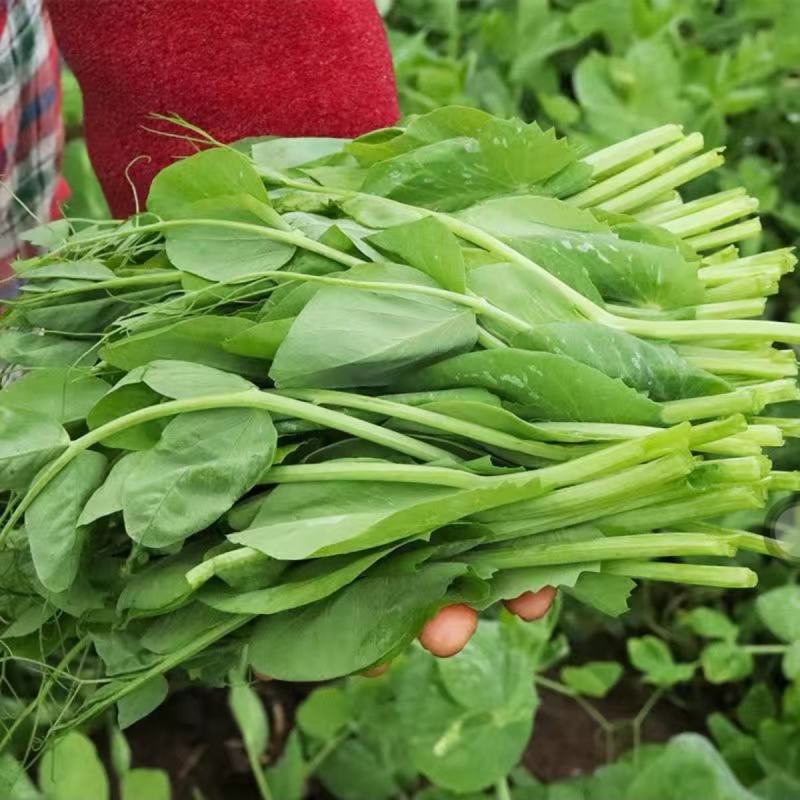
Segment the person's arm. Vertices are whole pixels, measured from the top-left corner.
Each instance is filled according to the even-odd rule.
[[[145,127],[171,128],[148,118],[152,113],[177,114],[225,142],[256,135],[322,136],[349,137],[395,123],[399,115],[390,55],[382,24],[372,0],[135,0],[47,0],[61,53],[75,74],[84,96],[84,127],[90,156],[114,216],[125,216],[135,211],[134,194],[125,174],[127,168],[142,204],[153,176],[175,158],[192,152],[188,144],[145,131]]]

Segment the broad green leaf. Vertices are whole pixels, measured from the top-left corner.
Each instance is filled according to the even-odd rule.
[[[547,192],[546,181],[572,162],[575,156],[565,141],[557,140],[553,131],[544,132],[534,123],[527,125],[518,120],[502,120],[485,114],[482,120],[473,119],[465,126],[458,124],[446,132],[447,138],[441,138],[443,131],[437,131],[432,142],[374,164],[368,170],[363,187],[364,191],[406,203],[442,211],[451,211],[470,206],[486,198],[517,193]],[[416,130],[409,129],[410,136],[419,135],[419,124]]]
[[[184,208],[185,218],[180,226],[166,230],[166,252],[172,264],[182,271],[215,282],[226,282],[267,271],[279,269],[289,262],[295,252],[295,246],[270,238],[269,233],[280,219],[269,206],[246,195],[230,195],[199,201]],[[215,225],[207,220],[220,220],[233,225]],[[195,219],[197,224],[186,224]]]
[[[298,708],[296,714],[297,725],[304,734],[324,742],[331,740],[350,723],[351,711],[347,696],[341,688],[334,686],[324,686],[313,691]]]
[[[65,449],[69,443],[69,436],[61,425],[51,418],[35,412],[13,407],[6,407],[0,404],[0,429],[3,433],[0,443],[0,491],[24,491],[39,469]]]
[[[228,703],[242,737],[245,748],[253,761],[257,763],[265,752],[269,742],[269,724],[263,704],[256,692],[247,683],[237,683],[229,689]]]
[[[523,709],[528,709],[532,713],[536,698],[531,679],[534,673],[535,664],[531,654],[518,647],[514,647],[511,640],[504,635],[501,623],[484,620],[464,649],[457,656],[435,663],[439,678],[447,694],[462,707],[477,712],[494,712],[497,716],[512,718],[523,715]]]
[[[581,318],[574,306],[543,277],[516,263],[493,263],[470,268],[467,274],[467,284],[470,291],[484,298],[498,308],[512,315],[521,321],[532,326],[554,322],[577,321]],[[481,321],[489,330],[509,340],[519,329],[493,317],[483,315]],[[571,280],[578,290],[591,297],[591,288],[586,281]]]
[[[622,676],[623,668],[619,663],[611,661],[597,661],[578,666],[568,666],[561,669],[560,674],[561,681],[579,694],[592,697],[599,698],[606,696]]]
[[[323,762],[318,771],[318,777],[323,785],[333,796],[342,800],[390,800],[398,796],[399,787],[396,779],[382,754],[380,744],[359,739],[347,739],[337,747],[333,754]]]
[[[111,725],[109,733],[109,757],[114,771],[118,778],[122,779],[126,773],[130,772],[132,755],[130,746],[127,740],[118,727]]]
[[[276,137],[257,142],[251,148],[252,157],[257,166],[281,172],[314,162],[341,151],[346,139],[327,137],[306,137],[288,138]]]
[[[161,613],[180,606],[191,594],[193,590],[185,578],[186,573],[200,562],[207,545],[202,542],[188,544],[176,554],[152,560],[127,580],[118,600],[117,606],[120,611],[127,611],[132,615],[140,615],[144,616]]]
[[[756,600],[756,608],[762,621],[774,636],[786,642],[793,642],[800,639],[800,586],[792,585],[786,585],[769,591],[759,596]]]
[[[19,269],[15,264],[15,272],[24,276],[25,280],[35,282],[40,280],[61,278],[68,279],[77,279],[87,281],[101,281],[115,278],[116,274],[100,261],[91,259],[84,259],[77,261],[60,261]]]
[[[106,382],[89,374],[87,370],[63,368],[47,368],[32,371],[2,390],[0,394],[0,404],[14,406],[43,414],[64,424],[84,419],[94,404],[108,391],[109,387]]]
[[[60,592],[69,588],[77,575],[84,544],[89,532],[87,528],[77,523],[85,503],[104,478],[107,470],[107,459],[100,453],[88,450],[80,453],[50,481],[25,512],[25,528],[38,578],[47,589],[53,592]]]
[[[757,733],[764,722],[774,719],[778,712],[772,689],[762,682],[758,682],[751,685],[736,708],[736,713],[739,721],[745,729]]]
[[[250,642],[250,661],[254,669],[278,679],[297,681],[318,681],[346,675],[382,661],[390,654],[405,646],[418,633],[425,621],[436,609],[450,585],[465,569],[462,565],[452,564],[421,565],[416,571],[385,571],[379,575],[363,577],[326,599],[305,607],[265,617],[256,626]]]
[[[223,348],[228,352],[238,355],[252,358],[273,360],[295,321],[294,317],[280,319],[272,320],[259,323],[228,339],[223,344]]]
[[[570,358],[601,371],[609,377],[621,379],[625,384],[657,401],[665,401],[732,391],[731,385],[725,380],[690,364],[668,345],[651,343],[602,324],[586,322],[555,322],[534,327],[513,337],[512,345],[523,349],[546,352]]]
[[[526,682],[527,696],[515,692],[513,697],[502,696],[508,702],[496,709],[485,708],[473,695],[471,704],[465,707],[453,697],[447,685],[436,682],[437,665],[428,655],[417,654],[416,658],[402,674],[397,691],[399,722],[415,767],[436,785],[462,794],[487,788],[506,775],[518,761],[530,737],[536,700],[532,685],[532,669]],[[462,688],[473,691],[477,680],[474,674]],[[467,668],[457,671],[461,678],[469,678]],[[481,696],[490,687],[481,679]],[[494,661],[490,647],[484,655]],[[463,653],[453,658],[454,663],[463,657]],[[495,638],[495,648],[500,646]]]
[[[401,375],[439,358],[470,350],[478,337],[474,313],[469,310],[430,297],[371,292],[330,286],[318,292],[301,311],[276,353],[269,375],[280,388],[307,387],[325,387],[330,388],[387,385]]]
[[[391,548],[385,548],[356,557],[347,555],[309,561],[290,568],[282,574],[277,584],[246,591],[236,587],[215,585],[207,585],[200,591],[199,599],[211,607],[224,612],[266,615],[277,613],[309,604],[325,598],[352,582],[371,566],[390,552]]]
[[[78,520],[78,526],[87,525],[103,517],[123,510],[123,491],[125,482],[143,456],[144,452],[133,452],[124,456],[112,466],[104,482],[95,490],[86,503]]]
[[[800,641],[794,641],[782,658],[782,669],[786,678],[793,681],[800,677]]]
[[[107,800],[110,796],[109,782],[104,768],[91,741],[84,735],[76,731],[71,731],[56,741],[43,755],[38,768],[39,786],[49,800],[75,800],[79,798],[92,798],[92,800]]]
[[[527,567],[502,570],[495,573],[490,580],[490,595],[485,604],[480,604],[481,608],[502,600],[512,599],[527,591],[535,592],[547,586],[560,587],[574,587],[583,573],[590,571],[596,571],[600,566],[596,563],[582,563],[575,565],[562,565],[539,567]]]
[[[157,445],[143,456],[125,482],[123,492],[123,514],[127,533],[136,541],[148,547],[165,547],[180,541],[210,525],[229,509],[237,499],[251,489],[272,460],[276,443],[276,433],[268,413],[260,409],[226,408],[188,413],[175,418],[166,426]]]
[[[152,361],[162,359],[194,362],[250,377],[262,377],[266,371],[264,362],[226,352],[223,347],[224,341],[251,327],[252,322],[244,318],[207,315],[183,320],[161,328],[131,335],[104,346],[101,351],[102,358],[111,365],[124,370],[131,370]]]
[[[120,783],[120,794],[121,800],[170,800],[171,796],[169,777],[163,770],[148,768],[135,768],[125,774]]]
[[[285,800],[303,800],[305,779],[308,769],[304,761],[302,747],[298,730],[294,729],[289,735],[280,759],[265,771],[268,784],[275,798],[285,798]]]
[[[176,162],[161,170],[152,182],[147,200],[147,209],[166,220],[185,216],[187,206],[195,202],[226,195],[239,194],[248,195],[264,204],[268,202],[266,190],[261,179],[246,157],[230,148],[215,148],[200,152]]]
[[[211,609],[201,603],[196,602],[165,614],[160,615],[151,621],[145,632],[140,639],[140,645],[152,653],[163,655],[172,653],[192,644],[196,639],[221,622],[231,620],[230,616]]]
[[[474,386],[487,389],[514,403],[516,412],[525,418],[559,421],[610,422],[646,425],[659,424],[660,407],[619,380],[610,378],[599,371],[565,356],[507,348],[503,350],[478,351],[453,357],[416,372],[413,378],[401,381],[398,387],[419,390]]]
[[[42,795],[37,789],[28,775],[23,765],[9,752],[0,755],[0,795],[8,800],[44,800]]]
[[[24,367],[61,367],[90,366],[97,361],[96,342],[85,339],[71,339],[50,334],[41,334],[36,332],[9,329],[0,331],[0,361]]]
[[[155,360],[146,365],[142,371],[140,380],[161,395],[174,399],[180,399],[212,394],[223,394],[256,388],[253,383],[235,374],[194,362],[171,360]]]
[[[719,639],[733,642],[738,637],[739,627],[724,613],[715,609],[707,607],[696,607],[680,616],[680,624],[687,627],[699,636],[712,639]]]
[[[729,641],[722,641],[709,644],[703,650],[701,656],[701,664],[705,678],[711,683],[718,684],[742,680],[752,673],[754,666],[753,656],[738,645]]]
[[[469,489],[455,489],[441,486],[364,481],[325,481],[278,485],[260,504],[248,528],[228,536],[231,541],[260,551],[274,558],[295,560],[322,555],[328,556],[354,552],[424,535],[442,526],[472,514],[538,496],[542,491],[535,477],[528,474],[512,474]]]
[[[705,738],[693,733],[686,733],[673,738],[659,755],[634,774],[633,779],[627,788],[625,797],[638,800],[682,800],[691,797],[719,800],[756,800],[756,796],[740,784],[723,758]]]
[[[646,681],[655,685],[668,688],[678,683],[689,680],[695,672],[695,664],[690,663],[684,664],[676,663],[667,645],[662,640],[649,635],[644,637],[628,639],[627,646],[628,654],[632,664],[644,674]]]
[[[167,681],[163,675],[156,675],[148,680],[136,689],[123,697],[117,702],[118,724],[120,729],[124,730],[153,712],[166,699],[168,692],[168,686]]]
[[[429,275],[441,286],[449,290],[463,293],[465,289],[465,273],[464,260],[458,240],[443,223],[432,217],[426,217],[417,221],[386,229],[370,236],[368,241],[380,249],[400,258],[403,262]]]

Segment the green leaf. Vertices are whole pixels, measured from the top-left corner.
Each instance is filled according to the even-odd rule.
[[[168,683],[163,675],[156,675],[149,679],[133,691],[128,693],[117,702],[118,724],[120,729],[124,730],[150,714],[163,703],[168,693]]]
[[[668,345],[651,343],[621,331],[596,323],[557,322],[537,326],[516,335],[512,340],[512,346],[535,351],[541,351],[570,358],[599,370],[609,377],[620,379],[628,386],[660,402],[732,391],[732,387],[726,380],[691,365]]]
[[[92,259],[84,259],[76,261],[59,261],[48,263],[43,265],[33,264],[30,268],[15,266],[15,272],[23,276],[27,282],[53,279],[57,278],[88,281],[102,281],[115,278],[116,274],[100,261]]]
[[[258,323],[225,341],[222,346],[226,351],[238,355],[252,358],[272,360],[289,332],[295,320],[294,316],[282,319],[272,320]]]
[[[0,427],[3,431],[3,435],[0,439],[0,491],[24,491],[39,469],[65,449],[69,443],[69,437],[63,427],[54,420],[38,413],[0,404]]]
[[[622,675],[623,667],[619,663],[610,661],[598,661],[587,663],[579,667],[569,666],[562,668],[560,673],[561,681],[579,694],[597,698],[605,697],[616,684]]]
[[[148,547],[164,547],[176,543],[208,526],[229,510],[236,500],[252,488],[273,459],[277,436],[269,414],[261,409],[226,408],[188,413],[175,418],[166,426],[157,446],[145,453],[128,476],[123,489],[123,514],[127,533],[136,541]]]
[[[762,621],[775,636],[785,642],[793,642],[800,639],[800,586],[792,585],[786,585],[771,590],[758,596],[756,600],[756,608]]]
[[[8,800],[43,800],[43,797],[32,782],[22,764],[13,757],[9,752],[0,755],[0,795]]]
[[[171,796],[169,777],[164,770],[143,768],[137,768],[129,771],[122,779],[120,786],[121,800],[170,800]]]
[[[196,219],[198,224],[184,225],[166,230],[166,252],[172,265],[184,272],[215,282],[226,282],[267,271],[279,269],[290,261],[296,251],[294,246],[269,237],[269,228],[274,228],[280,219],[269,206],[246,195],[229,195],[196,202],[183,208],[187,221]],[[205,220],[219,220],[264,228],[264,233],[249,228],[204,224]]]
[[[639,638],[630,638],[627,643],[628,654],[632,664],[644,674],[646,681],[661,687],[670,687],[677,683],[687,681],[693,676],[695,669],[695,664],[679,664],[675,662],[667,645],[661,640],[653,636],[646,636]]]
[[[714,798],[714,800],[755,800],[755,796],[739,783],[722,757],[707,740],[697,734],[686,733],[672,739],[661,753],[635,774],[627,790],[626,797],[642,800],[683,800],[690,797]]]
[[[281,758],[272,766],[266,770],[266,777],[274,798],[281,798],[287,800],[302,800],[304,793],[304,787],[307,771],[307,767],[304,761],[302,747],[298,730],[296,729],[290,733],[285,745]]]
[[[106,800],[110,797],[109,782],[104,768],[91,741],[81,733],[71,731],[56,741],[44,754],[39,765],[39,786],[49,800],[76,800],[76,798],[92,798],[92,800]]]
[[[471,645],[452,659],[437,665],[430,656],[418,653],[399,677],[397,686],[399,725],[415,767],[434,784],[461,794],[486,788],[505,776],[518,761],[530,737],[533,714],[537,702],[531,680],[533,672],[530,663],[513,651],[505,653],[499,637],[489,634],[486,644],[472,656],[465,654]],[[511,668],[512,680],[493,696],[501,698],[501,706],[495,709],[488,706],[486,691],[492,692],[492,681],[486,682],[488,662]],[[439,683],[434,676],[460,659],[466,663],[463,668],[452,669],[448,681]],[[457,687],[461,689],[454,698],[453,689]],[[469,675],[476,667],[482,672]],[[494,639],[494,648],[488,643]],[[467,698],[470,705],[462,704]]]
[[[180,399],[211,394],[222,394],[239,391],[244,391],[255,388],[254,384],[238,375],[198,363],[174,360],[155,360],[144,366],[140,380],[161,395],[174,399]]]
[[[574,155],[565,141],[556,139],[554,131],[543,132],[534,122],[528,125],[516,119],[502,120],[474,110],[451,108],[441,111],[436,122],[420,116],[407,127],[407,140],[419,140],[422,145],[372,165],[366,175],[362,191],[400,201],[441,211],[451,211],[466,207],[486,198],[510,194],[547,192],[546,181],[574,161]],[[444,115],[451,115],[445,124]]]
[[[123,510],[123,491],[125,482],[143,456],[143,452],[133,452],[124,456],[113,465],[104,481],[89,498],[78,519],[78,526],[87,525],[103,517]]]
[[[661,411],[658,405],[625,385],[622,381],[609,378],[600,371],[565,356],[507,348],[503,350],[478,351],[452,357],[416,372],[413,378],[400,382],[397,388],[420,390],[474,386],[487,389],[516,404],[517,413],[526,418],[559,421],[609,422],[649,425],[659,424]]]
[[[84,339],[70,339],[50,334],[43,334],[27,331],[9,329],[0,331],[0,361],[24,367],[63,367],[90,366],[97,361],[96,342]]]
[[[266,750],[269,740],[269,726],[267,716],[261,700],[254,690],[248,684],[238,683],[229,689],[228,703],[240,732],[246,750],[253,761],[258,762]]]
[[[377,744],[356,739],[348,739],[337,747],[333,754],[324,761],[318,771],[318,776],[323,785],[333,796],[342,800],[390,800],[396,797],[399,787],[396,778]]]
[[[782,669],[786,678],[793,681],[800,677],[800,641],[794,641],[784,655],[782,661]]]
[[[324,742],[331,740],[350,723],[351,711],[347,696],[341,688],[333,686],[326,686],[314,690],[303,702],[297,710],[296,717],[297,725],[304,734]]]
[[[276,137],[257,142],[251,148],[252,157],[257,166],[281,172],[314,162],[341,151],[346,139],[327,137],[308,137],[286,138]]]
[[[80,453],[55,476],[29,506],[25,514],[25,528],[38,578],[47,589],[53,592],[60,592],[68,589],[76,578],[84,545],[88,534],[88,527],[77,524],[82,510],[87,500],[104,479],[107,469],[107,459],[100,453],[88,450]]]
[[[574,587],[566,588],[566,592],[581,602],[594,608],[609,616],[616,617],[628,611],[628,602],[631,594],[636,585],[634,581],[626,577],[587,571],[580,575]]]
[[[211,607],[224,612],[262,615],[277,613],[309,604],[325,598],[350,583],[370,567],[390,552],[392,548],[383,548],[357,557],[346,555],[314,560],[291,567],[282,573],[277,584],[247,591],[235,586],[207,585],[200,591],[199,599]]]
[[[409,643],[441,601],[450,585],[466,569],[461,565],[451,564],[422,565],[417,571],[385,571],[381,574],[363,577],[326,599],[305,607],[265,617],[256,626],[250,642],[250,660],[254,669],[277,679],[299,681],[319,681],[350,674],[379,662]]]
[[[30,372],[0,391],[0,404],[12,406],[43,414],[64,424],[84,419],[91,408],[109,388],[107,383],[82,369],[56,368],[46,368]]]
[[[157,617],[150,623],[140,641],[141,646],[154,653],[161,655],[173,653],[190,644],[198,637],[221,622],[231,620],[230,616],[223,614],[196,602]]]
[[[774,719],[777,714],[777,706],[772,691],[766,684],[759,682],[752,685],[748,688],[746,693],[736,708],[736,714],[740,723],[747,730],[757,733],[763,722]]]
[[[269,375],[280,388],[383,386],[419,366],[472,348],[477,338],[475,316],[471,311],[440,300],[422,296],[396,295],[335,287],[330,287],[317,292],[300,313],[277,351]]]
[[[466,289],[464,260],[458,240],[443,223],[432,217],[425,217],[420,220],[386,229],[370,236],[368,241],[380,249],[400,258],[403,262],[429,275],[441,286],[452,291],[463,293]]]
[[[164,612],[180,606],[191,594],[193,590],[186,579],[185,574],[200,562],[207,546],[203,541],[184,546],[181,551],[173,555],[151,560],[140,571],[133,574],[126,582],[116,605],[121,612],[127,610],[131,615],[150,615]]]
[[[109,733],[109,755],[112,766],[118,778],[122,779],[131,769],[131,749],[125,737],[117,726],[111,726]]]
[[[226,195],[239,194],[248,195],[264,204],[268,203],[267,193],[261,179],[246,157],[230,148],[215,148],[200,152],[176,162],[161,170],[152,181],[147,200],[147,209],[166,220],[185,216],[187,206],[195,202]]]
[[[249,328],[253,322],[243,318],[206,315],[182,320],[167,326],[131,335],[104,346],[101,350],[101,356],[107,363],[126,371],[159,359],[186,361],[198,363],[250,377],[262,377],[265,373],[264,362],[226,352],[222,345],[225,341]]]
[[[741,647],[730,641],[721,641],[707,645],[703,650],[701,656],[701,664],[705,678],[711,683],[718,684],[742,680],[752,674],[754,666],[753,656]]]
[[[738,637],[739,627],[724,613],[712,608],[704,607],[696,607],[681,615],[680,623],[693,631],[696,635],[713,639],[719,639],[732,642]]]

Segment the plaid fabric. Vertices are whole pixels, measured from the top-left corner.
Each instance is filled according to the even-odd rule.
[[[15,287],[10,279],[10,261],[19,253],[26,255],[26,244],[20,240],[20,233],[38,223],[51,218],[52,203],[58,179],[59,160],[63,142],[63,132],[60,113],[59,58],[49,20],[43,7],[44,0],[0,0],[0,182],[0,297],[13,295]]]

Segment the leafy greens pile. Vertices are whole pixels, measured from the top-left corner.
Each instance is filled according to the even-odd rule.
[[[163,170],[154,181],[145,211],[126,221],[52,223],[31,234],[48,254],[16,265],[25,286],[0,328],[0,357],[26,373],[0,391],[0,488],[6,498],[0,535],[0,614],[9,623],[1,637],[12,658],[50,662],[39,695],[64,694],[53,730],[80,725],[116,702],[122,727],[150,712],[166,697],[165,673],[181,665],[190,677],[220,683],[245,652],[255,670],[285,680],[324,680],[380,663],[403,649],[438,606],[459,601],[480,607],[552,584],[609,614],[621,614],[637,578],[730,588],[754,586],[752,570],[716,563],[741,549],[787,557],[781,543],[708,522],[722,513],[763,506],[768,490],[798,487],[797,475],[773,470],[761,450],[799,432],[796,421],[761,415],[767,405],[798,398],[794,352],[772,345],[800,342],[800,325],[755,319],[795,259],[786,249],[740,257],[736,244],[759,231],[753,199],[736,189],[684,203],[677,189],[721,164],[722,156],[674,125],[662,126],[580,158],[570,144],[533,124],[495,118],[474,108],[446,107],[354,140],[268,138],[206,149]],[[19,709],[6,742],[38,706]],[[214,144],[189,125],[189,139]]]

